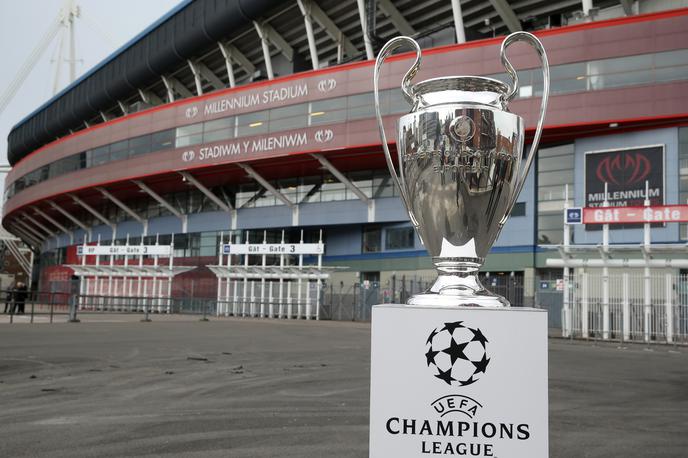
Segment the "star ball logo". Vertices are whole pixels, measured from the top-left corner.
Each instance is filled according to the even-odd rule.
[[[451,386],[468,386],[478,381],[482,374],[485,374],[490,360],[487,353],[487,345],[488,341],[479,328],[472,328],[464,325],[462,321],[444,323],[443,327],[435,328],[430,334],[426,342],[426,351],[425,355],[427,366],[431,368],[434,376]]]

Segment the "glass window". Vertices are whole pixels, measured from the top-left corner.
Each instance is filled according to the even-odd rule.
[[[414,248],[414,231],[412,227],[403,227],[401,228],[390,228],[386,230],[386,236],[385,247],[387,250],[406,249]]]
[[[377,252],[381,251],[381,236],[382,232],[380,226],[372,226],[363,228],[362,241],[362,253]]]
[[[103,164],[109,161],[109,144],[101,147],[91,150],[91,155],[90,166],[93,167]]]
[[[391,89],[383,92],[383,100],[385,97],[390,99],[388,110],[388,113],[395,114],[409,113],[411,110],[411,106],[406,100],[403,94],[400,89]],[[384,110],[384,104],[381,108],[382,114],[386,114]]]
[[[171,129],[162,131],[151,134],[151,151],[156,151],[173,148],[175,137],[175,129]]]
[[[268,133],[268,126],[267,111],[260,111],[262,112],[248,113],[237,116],[237,137],[251,136]]]
[[[271,132],[278,132],[287,130],[303,128],[308,126],[308,120],[309,116],[308,109],[308,104],[305,103],[276,108],[269,110],[269,115],[270,119],[269,130]]]
[[[510,214],[510,216],[514,217],[525,216],[526,214],[526,203],[524,202],[516,202],[514,205]]]
[[[373,191],[373,172],[369,170],[363,171],[351,172],[347,174],[351,182],[368,197],[371,198]]]
[[[200,256],[216,256],[219,244],[220,243],[218,235],[216,232],[204,232],[200,234]]]
[[[331,175],[326,175],[323,180],[320,193],[321,193],[321,202],[332,201],[338,201],[347,199],[346,191],[346,186]]]
[[[314,101],[310,103],[310,113],[309,118],[310,125],[317,125],[341,122],[346,121],[346,107],[347,109],[346,97],[340,97],[331,99]]]
[[[225,140],[234,138],[235,123],[235,119],[232,115],[232,117],[223,118],[211,121],[204,122],[204,127],[203,142],[207,143]]]
[[[569,178],[571,177],[571,169],[567,170],[560,170],[543,173],[539,174],[538,181],[539,186],[545,186],[564,183],[569,182]]]
[[[347,99],[347,110],[348,112],[347,119],[352,120],[356,119],[371,118],[375,116],[374,98],[372,92],[348,96]]]
[[[559,65],[551,67],[551,83],[552,93],[566,93],[586,90],[588,82],[588,70],[585,62],[578,62],[576,63]],[[535,89],[534,96],[540,96],[542,91],[542,73],[538,70],[533,76],[533,84]]]
[[[129,140],[129,157],[134,156],[151,152],[151,135],[143,135],[145,136],[136,137]]]
[[[393,196],[397,195],[394,183],[390,175],[386,173],[382,172],[381,174],[377,174],[373,179],[373,198],[393,197]]]
[[[114,161],[128,158],[128,148],[129,140],[123,140],[121,141],[110,144],[110,161]]]
[[[574,154],[562,156],[543,157],[539,159],[539,172],[560,170],[565,169],[569,169],[573,168],[574,164]]]
[[[543,244],[556,244],[562,242],[564,222],[563,217],[564,202],[566,186],[568,185],[569,196],[574,195],[574,144],[567,144],[558,146],[541,149],[538,153],[537,171],[538,175],[537,203],[538,243]],[[573,204],[573,198],[569,197],[569,204]],[[516,216],[516,206],[512,215]]]
[[[177,148],[187,146],[194,145],[202,142],[203,138],[202,131],[203,133],[203,123],[198,123],[190,125],[178,127],[176,129],[176,138],[175,145]]]

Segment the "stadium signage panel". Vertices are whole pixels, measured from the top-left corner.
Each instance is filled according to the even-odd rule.
[[[306,132],[297,132],[288,134],[260,137],[249,140],[243,140],[218,144],[210,146],[200,146],[198,149],[198,160],[203,161],[209,159],[215,159],[239,155],[259,153],[279,149],[299,147],[307,145],[308,141]]]
[[[258,107],[305,99],[316,89],[318,93],[325,94],[331,92],[337,87],[337,79],[329,77],[320,80],[295,82],[287,85],[267,88],[262,91],[258,90],[234,92],[227,96],[220,98],[214,98],[205,102],[200,109],[196,107],[190,107],[184,110],[186,118],[192,119],[201,112],[206,116],[212,116],[246,108]]]
[[[142,255],[157,256],[171,256],[172,249],[170,245],[91,245],[87,246],[77,246],[77,256],[90,255],[113,255],[117,256],[126,255],[133,255],[138,256]]]
[[[316,254],[319,255],[324,254],[324,244],[320,243],[300,243],[296,244],[224,244],[222,248],[223,254],[239,254],[262,255],[271,255],[290,254],[299,255],[303,254],[310,255]]]
[[[314,143],[320,144],[331,143],[334,139],[335,135],[332,129],[323,128],[313,131],[303,130],[280,134],[255,137],[245,140],[239,140],[217,143],[209,145],[200,145],[196,148],[181,151],[181,158],[183,162],[198,162],[219,160],[227,158],[253,155],[280,150],[291,151],[302,148]]]
[[[638,207],[588,207],[583,209],[583,224],[625,224],[658,223],[688,222],[688,205],[666,205],[662,206]]]
[[[206,116],[220,113],[224,113],[231,110],[253,107],[303,98],[308,96],[309,89],[307,83],[297,83],[292,85],[275,88],[270,88],[266,89],[261,92],[248,92],[206,102],[203,111]]]
[[[651,205],[662,205],[664,201],[664,145],[649,146],[589,152],[585,153],[585,207],[599,207],[604,205],[605,197],[605,183],[608,187],[606,196],[607,206],[614,207],[639,206],[644,204],[646,189],[646,181],[648,185],[648,196]]]

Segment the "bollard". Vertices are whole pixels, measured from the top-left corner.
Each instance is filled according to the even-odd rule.
[[[48,321],[52,324],[53,323],[54,311],[54,305],[51,301],[50,308],[50,321]]]
[[[30,322],[30,323],[34,323],[34,312],[35,304],[33,301],[31,304]]]

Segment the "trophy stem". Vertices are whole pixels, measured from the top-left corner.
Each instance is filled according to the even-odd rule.
[[[412,296],[406,304],[421,306],[441,306],[454,307],[458,306],[473,307],[495,307],[499,308],[510,307],[509,302],[503,297],[490,292],[481,283],[478,277],[479,270],[485,260],[481,258],[452,258],[434,257],[433,262],[439,274],[438,278],[429,289],[422,293]]]

